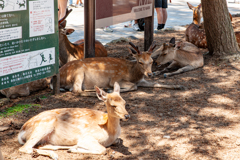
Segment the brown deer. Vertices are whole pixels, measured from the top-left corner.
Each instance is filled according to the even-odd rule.
[[[190,27],[187,28],[185,33],[186,41],[190,42],[201,48],[207,48],[206,34],[205,33],[203,21],[201,24],[202,12],[201,3],[196,7],[187,2],[188,5],[191,10],[193,10],[193,23],[188,26]],[[240,32],[235,32],[236,39],[239,47],[240,47]],[[229,12],[230,19],[232,22],[232,16]]]
[[[66,29],[66,20],[65,20],[72,10],[68,10],[67,8],[66,13],[66,15],[60,20],[58,21],[59,31],[59,54],[60,66],[64,65],[65,64],[70,61],[74,60],[83,59],[84,57],[84,39],[79,40],[73,43],[70,42],[67,36],[68,35],[74,32],[74,30],[72,29]],[[107,55],[107,51],[103,45],[99,41],[95,40],[95,56],[98,57],[106,57]]]
[[[165,68],[161,71],[156,71],[153,75],[158,75],[164,73],[164,78],[174,75],[193,70],[194,69],[202,67],[204,63],[203,55],[196,46],[188,42],[182,42],[175,43],[175,38],[172,38],[169,43],[164,43],[163,46],[162,52],[159,56],[156,61],[158,65],[162,65],[171,62],[169,66]],[[171,73],[165,73],[172,69],[176,69],[177,68],[181,68],[176,71]],[[195,48],[195,49],[192,48],[196,47]]]
[[[0,160],[4,160],[4,159],[2,155],[1,150],[0,151]]]
[[[120,96],[120,86],[116,81],[114,84],[114,89],[113,93],[107,93],[101,89],[95,86],[96,94],[100,100],[104,101],[105,105],[107,108],[107,113],[102,112],[100,111],[82,108],[66,108],[50,110],[41,113],[35,116],[26,122],[22,127],[20,131],[18,136],[18,140],[20,144],[25,144],[18,150],[21,152],[30,154],[36,151],[38,154],[48,156],[56,160],[58,159],[58,155],[52,151],[48,150],[66,149],[70,152],[79,153],[102,154],[106,151],[106,147],[119,142],[119,139],[116,139],[120,136],[121,128],[120,123],[120,119],[125,120],[123,121],[129,120],[130,116],[125,108],[126,101]],[[36,149],[32,147],[43,145],[43,146]]]
[[[8,98],[15,98],[19,97],[26,96],[30,95],[31,92],[37,91],[47,88],[50,82],[50,80],[49,78],[46,78],[38,80],[23,84],[16,86],[11,87],[6,89],[0,90],[0,94],[1,93],[7,97]]]
[[[144,75],[147,77],[152,76],[152,66],[153,60],[151,57],[152,52],[156,46],[154,41],[147,52],[140,52],[137,46],[130,42],[129,44],[135,49],[131,49],[133,55],[136,59],[136,61],[131,61],[124,59],[109,57],[99,57],[89,58],[81,60],[77,60],[69,62],[62,67],[59,71],[60,75],[60,87],[66,89],[84,96],[89,96],[93,95],[89,92],[84,91],[91,91],[95,85],[96,85],[102,88],[108,88],[112,87],[115,82],[119,83],[121,87],[121,92],[131,91],[136,90],[138,86],[147,87],[156,87],[174,89],[183,89],[183,87],[179,85],[164,85],[156,83],[149,82],[144,79]]]
[[[198,47],[203,48],[207,48],[207,44],[205,30],[200,28],[199,26],[201,21],[202,16],[202,12],[201,5],[200,3],[197,7],[192,6],[191,4],[187,2],[189,8],[193,10],[193,23],[191,23],[188,27],[185,32],[185,36],[186,40],[187,41],[197,46]]]

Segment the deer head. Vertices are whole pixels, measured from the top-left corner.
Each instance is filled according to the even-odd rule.
[[[164,43],[162,48],[162,52],[159,56],[156,61],[158,65],[162,65],[167,63],[173,60],[173,59],[175,55],[175,38],[173,37],[170,41],[169,43]]]
[[[187,1],[187,5],[189,6],[189,9],[193,10],[193,23],[199,25],[200,25],[202,16],[202,7],[201,3],[196,7],[195,7],[189,3]]]
[[[95,87],[96,92],[97,96],[100,100],[104,101],[107,108],[108,115],[113,117],[121,119],[125,121],[129,119],[130,117],[130,116],[126,110],[125,107],[126,103],[124,99],[120,96],[120,87],[118,83],[116,81],[114,84],[114,92],[109,94],[104,91],[96,86]]]
[[[151,57],[151,53],[152,55],[153,51],[155,48],[156,46],[154,41],[150,47],[149,47],[148,51],[144,52],[139,51],[138,46],[136,46],[131,42],[128,43],[133,47],[133,48],[134,49],[130,48],[132,52],[133,56],[137,61],[137,65],[139,66],[141,71],[144,75],[148,77],[151,76],[152,76],[152,69],[153,59]]]

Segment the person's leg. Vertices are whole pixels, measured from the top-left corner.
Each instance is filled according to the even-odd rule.
[[[157,16],[158,24],[157,29],[162,29],[163,20],[163,16],[162,11],[164,9],[160,8],[156,8]]]
[[[68,0],[62,0],[58,0],[58,7],[59,11],[58,12],[58,18],[59,20],[65,16],[66,12],[67,4]],[[72,0],[69,0],[70,1]]]
[[[167,6],[168,8],[167,0],[162,0],[162,21],[161,25],[162,23],[162,28],[164,28],[167,20]]]
[[[136,20],[138,19],[134,20],[132,26],[135,31],[140,31],[139,25],[138,24],[138,20]]]

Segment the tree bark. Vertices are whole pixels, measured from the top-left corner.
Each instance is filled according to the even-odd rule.
[[[226,0],[201,0],[202,4],[202,9],[204,21],[204,26],[206,34],[207,42],[208,49],[210,54],[219,58],[223,58],[223,57],[235,54],[239,54],[239,50],[238,45],[236,41],[235,33],[234,33],[230,18]]]

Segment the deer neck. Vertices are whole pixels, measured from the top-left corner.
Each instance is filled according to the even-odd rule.
[[[201,21],[201,19],[200,15],[194,15],[193,22],[194,24],[199,25],[200,25]]]
[[[76,52],[76,47],[75,49],[74,44],[71,43],[66,35],[62,35],[60,32],[59,39],[59,57],[61,62],[65,64],[67,63],[69,59],[73,59],[71,58],[76,56],[71,55]]]
[[[144,77],[144,73],[142,73],[139,63],[136,61],[133,62],[131,61],[128,66],[129,68],[129,76],[130,82],[135,83],[139,81]]]
[[[120,127],[120,119],[115,117],[111,115],[109,111],[108,112],[108,120],[106,125],[107,131],[109,134],[109,135],[114,136],[117,134],[118,134]],[[108,102],[105,102],[105,105],[108,107],[106,108],[111,107],[113,106],[109,106],[111,105],[106,103]]]

